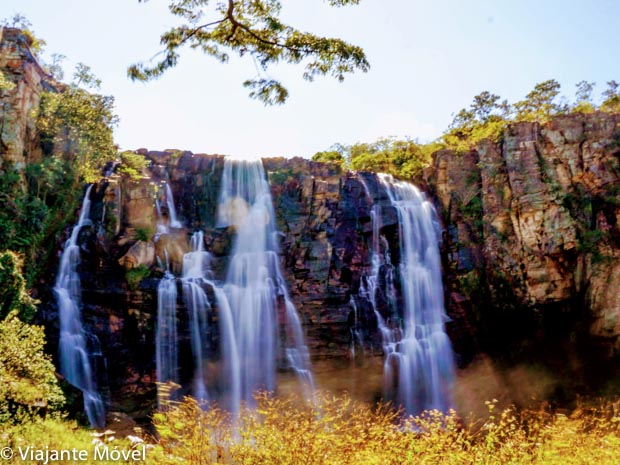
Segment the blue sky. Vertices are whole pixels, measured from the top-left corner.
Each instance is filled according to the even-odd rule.
[[[519,100],[537,83],[554,77],[561,83],[564,95],[572,99],[576,83],[583,79],[596,82],[595,96],[604,90],[606,81],[620,79],[620,63],[616,54],[620,40],[620,0],[432,0],[363,0],[359,6],[332,9],[322,0],[283,0],[283,17],[301,29],[341,38],[364,47],[372,67],[370,72],[351,75],[342,83],[326,77],[309,84],[301,79],[302,68],[286,65],[271,69],[270,75],[283,80],[291,95],[285,106],[267,107],[249,98],[241,83],[257,74],[251,59],[232,58],[226,66],[189,49],[183,53],[179,66],[155,82],[134,84],[126,76],[126,66],[153,56],[159,49],[159,34],[174,22],[163,0],[140,3],[136,0],[3,0],[0,9],[2,19],[21,12],[32,22],[35,33],[47,41],[46,54],[56,52],[66,55],[67,76],[76,62],[88,64],[103,82],[102,91],[115,96],[120,123],[115,133],[117,142],[124,149],[146,148],[155,149],[175,148],[210,153],[264,156],[308,156],[337,142],[347,144],[392,135],[430,140],[440,135],[460,108],[468,106],[475,94],[487,89],[511,101]]]

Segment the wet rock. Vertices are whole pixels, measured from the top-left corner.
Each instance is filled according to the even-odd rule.
[[[119,261],[119,264],[128,270],[142,266],[149,268],[154,264],[155,254],[155,245],[151,242],[141,241],[137,241]]]

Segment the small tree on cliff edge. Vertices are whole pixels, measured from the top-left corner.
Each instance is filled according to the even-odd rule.
[[[285,103],[289,93],[281,83],[265,74],[269,66],[281,62],[297,64],[307,62],[303,76],[305,80],[312,81],[317,76],[330,75],[342,82],[344,75],[359,69],[366,72],[370,66],[362,49],[337,38],[328,38],[301,31],[281,21],[279,17],[282,7],[279,0],[230,0],[222,2],[213,2],[209,0],[174,0],[168,5],[171,13],[184,21],[181,25],[170,29],[161,35],[161,44],[165,47],[159,55],[164,56],[156,63],[139,63],[131,66],[127,71],[131,79],[146,81],[158,77],[178,63],[180,49],[185,45],[200,50],[222,62],[228,62],[230,52],[237,52],[240,56],[251,55],[261,73],[258,77],[246,80],[243,85],[250,90],[250,96],[270,105]],[[331,6],[357,5],[361,0],[327,0]]]

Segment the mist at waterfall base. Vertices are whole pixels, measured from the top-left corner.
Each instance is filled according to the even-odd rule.
[[[92,360],[95,355],[100,356],[100,351],[95,352],[92,346],[97,346],[98,342],[94,336],[86,334],[82,326],[81,309],[81,285],[78,268],[80,261],[80,249],[78,243],[79,231],[85,226],[91,224],[89,219],[90,209],[90,195],[92,184],[86,190],[77,224],[73,227],[71,235],[65,244],[54,289],[59,311],[60,329],[59,349],[60,367],[60,372],[69,383],[81,390],[83,395],[85,412],[92,427],[103,427],[105,423],[105,412],[104,405],[98,390]]]

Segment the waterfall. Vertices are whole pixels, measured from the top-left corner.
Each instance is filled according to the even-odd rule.
[[[83,394],[85,411],[92,427],[103,427],[105,423],[105,412],[102,400],[98,392],[91,364],[91,357],[82,325],[81,316],[81,284],[77,268],[80,262],[80,249],[78,245],[78,238],[81,228],[89,224],[90,202],[90,195],[92,184],[86,190],[79,218],[66,244],[61,257],[59,270],[54,289],[59,310],[60,324],[59,354],[60,360],[60,371],[69,383],[81,390]]]
[[[205,292],[205,286],[208,282],[206,278],[210,275],[209,266],[209,254],[204,251],[204,232],[195,232],[191,239],[192,251],[184,255],[183,262],[182,282],[184,299],[189,313],[191,343],[194,362],[194,382],[193,395],[200,400],[208,400],[206,381],[205,365],[207,358],[207,345],[205,339],[208,328],[208,312],[212,308]]]
[[[167,269],[158,286],[157,330],[156,333],[156,358],[157,376],[159,382],[166,382],[170,381],[179,383],[178,371],[177,330],[177,286],[175,276]]]
[[[399,262],[397,271],[391,263],[389,244],[380,231],[379,205],[373,206],[372,269],[361,291],[373,305],[382,337],[385,356],[384,371],[385,395],[408,414],[418,415],[425,410],[436,409],[446,413],[451,405],[451,388],[454,376],[454,366],[452,348],[444,327],[446,316],[444,306],[439,247],[438,226],[434,209],[421,192],[411,184],[394,180],[391,176],[379,174],[379,178],[389,198],[389,204],[398,212]],[[398,303],[395,293],[395,270],[399,274],[402,311],[398,311]],[[379,297],[389,310],[382,315],[378,310]]]
[[[218,209],[218,227],[235,226],[234,248],[223,289],[230,312],[230,329],[229,340],[223,339],[222,355],[226,373],[230,376],[231,384],[238,380],[238,398],[231,398],[232,410],[236,410],[242,400],[249,405],[254,405],[253,395],[258,389],[274,390],[277,364],[284,362],[298,374],[307,396],[314,390],[308,350],[304,343],[300,321],[295,308],[290,299],[281,273],[276,239],[275,218],[270,191],[261,161],[233,161],[226,158]],[[284,351],[280,347],[279,326],[284,323]]]
[[[182,223],[178,220],[175,207],[173,195],[169,183],[165,183],[165,194],[166,202],[168,210],[169,222],[169,228],[181,228],[183,227]]]
[[[173,194],[169,184],[170,183],[164,182],[164,197],[168,214],[168,224],[164,223],[164,221],[161,204],[159,198],[155,198],[155,206],[158,220],[157,229],[157,235],[169,233],[171,228],[174,229],[178,229],[183,228],[183,224],[179,220],[176,213],[176,209]]]

